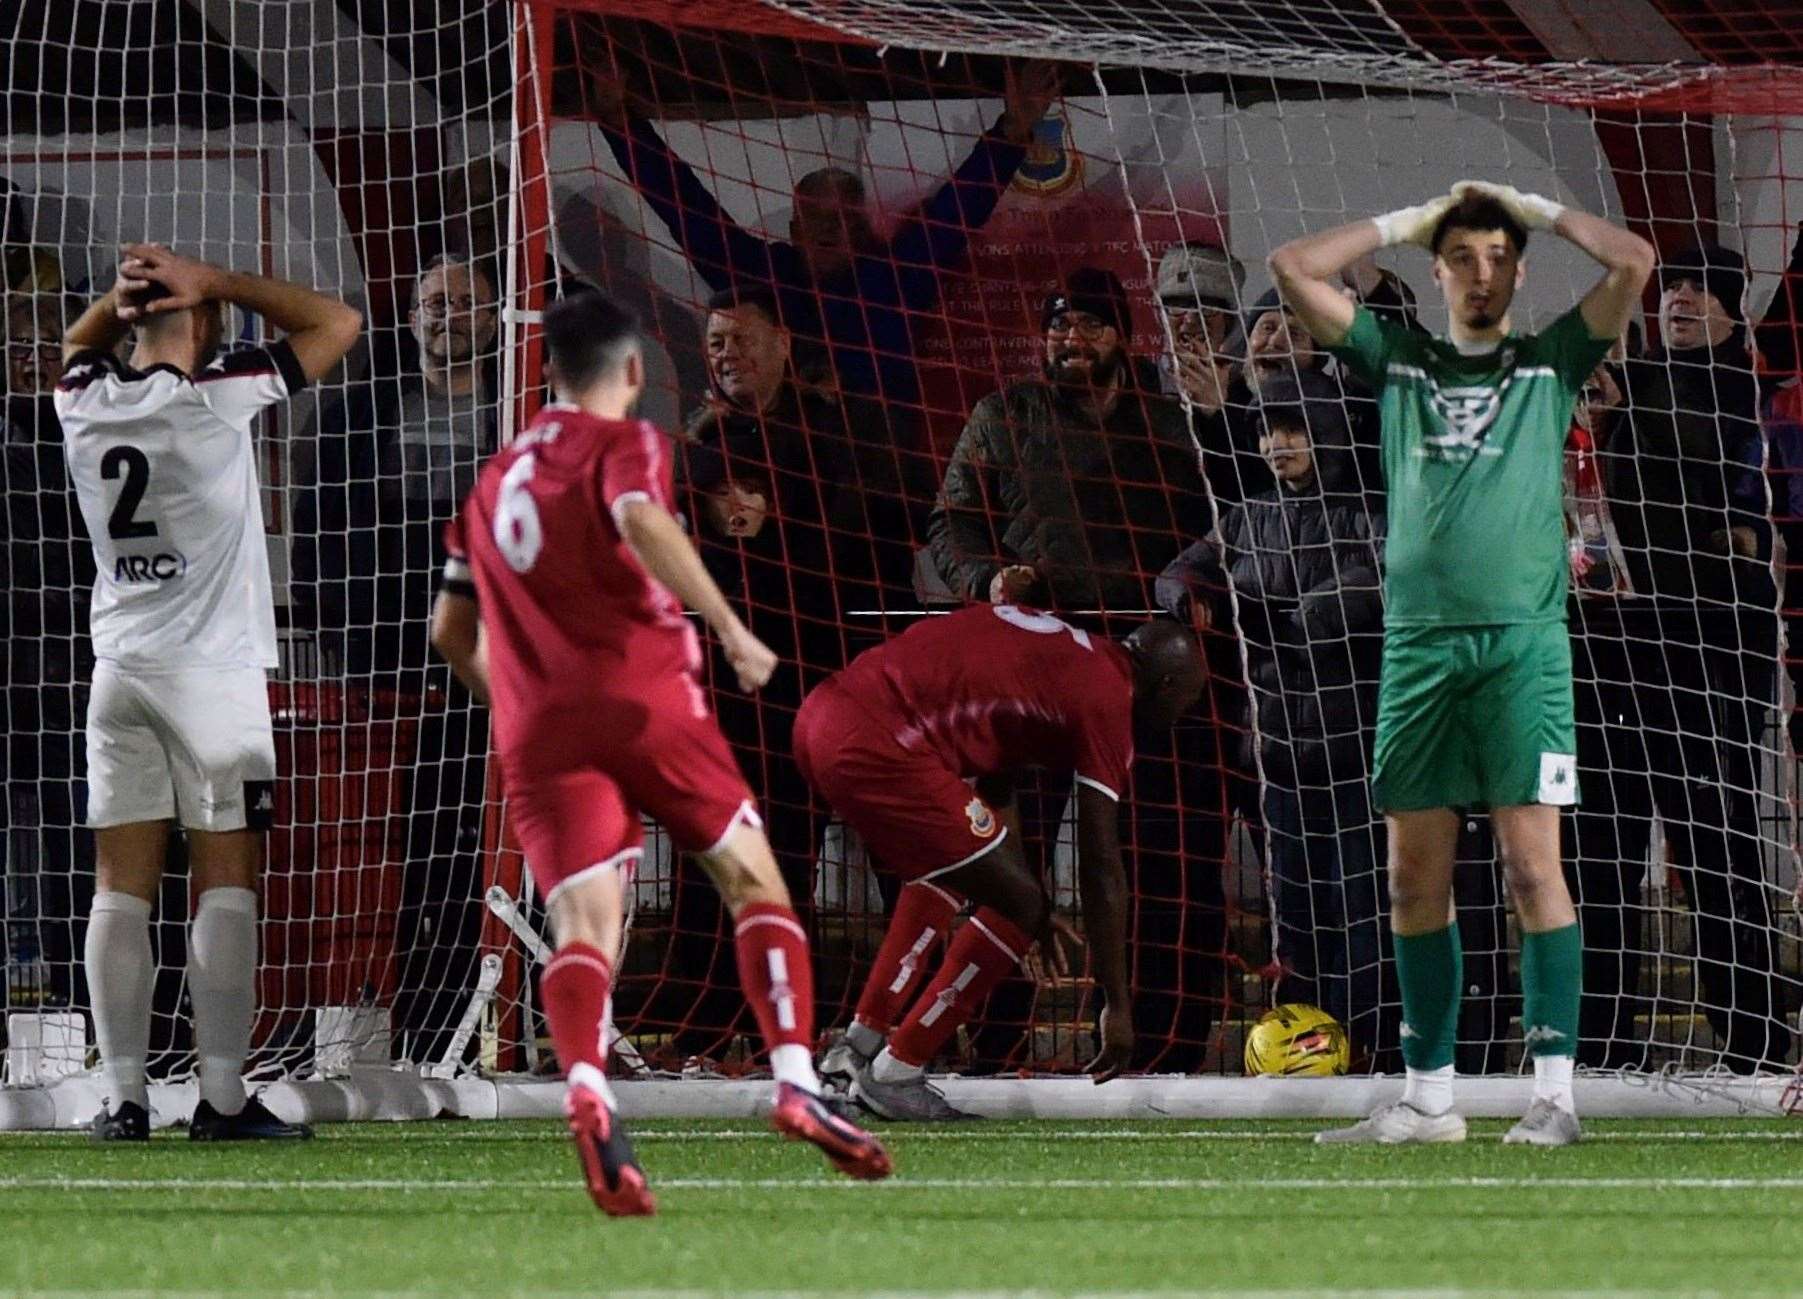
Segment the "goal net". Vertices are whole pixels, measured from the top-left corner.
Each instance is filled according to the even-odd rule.
[[[758,795],[815,948],[822,1029],[847,1022],[896,898],[896,883],[807,791],[787,735],[804,690],[868,646],[962,602],[1013,599],[1105,636],[1169,615],[1199,627],[1212,676],[1205,702],[1167,734],[1142,735],[1123,810],[1140,1068],[1151,1074],[1239,1075],[1249,1026],[1277,1004],[1316,1003],[1348,1028],[1354,1074],[1399,1070],[1382,824],[1367,791],[1381,633],[1385,503],[1372,396],[1279,309],[1263,262],[1286,239],[1441,194],[1467,176],[1502,182],[1623,221],[1658,246],[1662,265],[1635,326],[1583,391],[1565,460],[1581,806],[1564,817],[1567,870],[1587,940],[1579,1064],[1625,1077],[1791,1071],[1802,994],[1786,560],[1802,516],[1801,203],[1790,175],[1803,48],[1753,0],[1714,20],[1672,0],[1617,0],[1611,24],[1472,0],[1234,3],[798,0],[759,4],[470,6],[431,25],[251,3],[218,27],[187,10],[149,34],[167,104],[147,127],[119,109],[126,37],[55,24],[13,42],[1,176],[7,184],[7,1068],[0,1123],[51,1113],[18,1098],[83,1070],[92,1047],[80,953],[94,866],[82,819],[88,561],[43,400],[61,320],[110,281],[113,245],[144,237],[344,294],[372,322],[366,347],[263,431],[266,514],[286,630],[275,701],[282,779],[266,877],[256,1070],[267,1079],[345,1079],[388,1097],[398,1075],[443,1085],[343,1113],[467,1109],[470,1080],[554,1072],[534,992],[549,936],[488,757],[486,721],[425,645],[439,528],[483,458],[545,399],[538,315],[557,296],[596,286],[635,307],[648,332],[645,415],[675,435],[680,501],[709,568],[786,666],[756,700],[710,661],[709,697]],[[651,1080],[743,1076],[759,1067],[721,908],[703,875],[651,827],[614,1009],[616,1072]],[[1458,1069],[1502,1077],[1523,1068],[1516,934],[1487,819],[1463,820],[1457,885],[1466,974]],[[1096,997],[1078,953],[1007,983],[935,1067],[969,1076],[1075,1072],[1094,1048]],[[1020,790],[1024,839],[1060,910],[1077,917],[1070,773],[1042,772]],[[182,981],[186,880],[173,868],[158,914],[157,1075],[179,1085],[192,1065]],[[1349,297],[1437,333],[1446,315],[1425,254],[1392,249],[1347,275]],[[1551,234],[1534,236],[1512,320],[1523,333],[1547,327],[1595,281],[1595,264]],[[1260,448],[1266,409],[1303,404],[1311,464],[1276,463]]]

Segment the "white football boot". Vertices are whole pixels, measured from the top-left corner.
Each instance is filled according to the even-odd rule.
[[[1467,1130],[1464,1118],[1452,1110],[1439,1115],[1430,1115],[1402,1100],[1378,1109],[1365,1119],[1351,1126],[1319,1132],[1315,1137],[1316,1144],[1367,1144],[1456,1143],[1466,1140]]]
[[[1575,1144],[1581,1140],[1581,1126],[1575,1114],[1549,1099],[1542,1098],[1534,1100],[1524,1117],[1503,1136],[1503,1144],[1526,1144],[1542,1146],[1563,1146]]]

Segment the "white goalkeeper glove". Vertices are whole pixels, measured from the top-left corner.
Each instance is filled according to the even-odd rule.
[[[1406,243],[1428,248],[1431,244],[1433,233],[1440,221],[1456,202],[1453,196],[1447,195],[1432,199],[1420,205],[1402,208],[1373,218],[1385,247]]]
[[[1481,181],[1467,180],[1454,185],[1452,192],[1456,200],[1476,195],[1493,199],[1527,230],[1549,230],[1565,210],[1563,205],[1537,194],[1523,192],[1511,186]]]

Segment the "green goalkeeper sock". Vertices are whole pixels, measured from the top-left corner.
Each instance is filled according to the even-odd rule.
[[[1463,972],[1462,949],[1456,924],[1439,930],[1411,936],[1395,935],[1394,947],[1404,1015],[1400,1041],[1404,1062],[1412,1070],[1435,1070],[1449,1067],[1453,1062]]]
[[[1522,1020],[1526,1050],[1533,1056],[1574,1056],[1578,1043],[1578,1029],[1582,979],[1582,940],[1579,926],[1575,923],[1545,932],[1523,932],[1521,947],[1521,975],[1523,995]]]

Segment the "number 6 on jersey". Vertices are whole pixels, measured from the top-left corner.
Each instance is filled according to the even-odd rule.
[[[493,537],[498,550],[513,571],[524,574],[532,569],[543,547],[543,531],[536,501],[530,492],[529,485],[536,468],[535,456],[528,452],[511,465],[501,480],[492,528]]]

